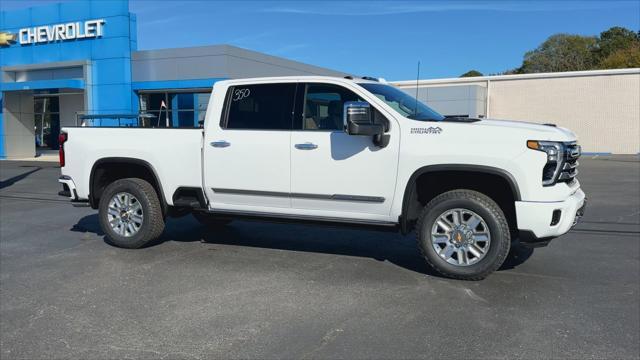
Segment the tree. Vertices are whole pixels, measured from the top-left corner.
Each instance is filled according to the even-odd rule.
[[[640,34],[622,27],[613,27],[601,33],[597,43],[597,48],[596,53],[599,59],[603,60],[615,53],[621,50],[640,47]]]
[[[482,76],[484,75],[480,72],[476,70],[471,70],[459,76],[462,78],[463,77],[475,77]]]
[[[545,72],[577,71],[584,70],[640,67],[640,33],[621,27],[613,27],[602,32],[596,37],[591,37],[567,34],[557,34],[551,36],[535,49],[526,53],[522,65],[517,68],[505,71],[504,74],[519,74]]]
[[[640,67],[640,46],[632,46],[627,48],[618,50],[612,53],[608,56],[600,61],[599,68],[604,69],[629,68],[636,68]]]
[[[529,73],[552,72],[575,71],[592,69],[596,64],[593,53],[597,45],[597,37],[587,37],[578,35],[562,34],[557,34],[551,36],[539,46],[535,49],[526,53],[521,67],[514,72],[517,73]]]

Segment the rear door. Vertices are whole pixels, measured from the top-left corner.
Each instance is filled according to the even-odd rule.
[[[290,208],[290,138],[296,83],[272,83],[270,84],[249,84],[230,87],[224,96],[224,103],[211,106],[223,109],[219,114],[220,122],[216,121],[214,113],[209,120],[205,134],[203,156],[205,190],[210,200],[210,209],[234,210],[264,212],[278,212],[277,209],[285,210]]]

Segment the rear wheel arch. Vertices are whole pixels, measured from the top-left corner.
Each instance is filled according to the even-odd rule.
[[[506,170],[489,166],[458,164],[440,164],[427,166],[418,169],[412,174],[407,183],[404,191],[400,221],[400,229],[404,235],[411,231],[423,208],[430,200],[444,192],[457,189],[468,189],[478,191],[490,197],[496,197],[495,201],[500,205],[512,228],[517,228],[515,216],[515,201],[521,200],[520,190],[514,176]],[[503,191],[499,191],[503,186],[507,186],[510,191],[507,195]],[[494,179],[499,182],[493,185],[487,182]],[[425,188],[435,181],[437,186]]]
[[[93,209],[97,209],[99,205],[101,195],[107,185],[117,180],[125,178],[137,177],[147,181],[152,185],[157,194],[161,204],[163,215],[167,213],[168,207],[161,183],[158,175],[154,167],[148,162],[141,159],[121,157],[100,158],[95,162],[92,167],[89,180],[89,201]]]

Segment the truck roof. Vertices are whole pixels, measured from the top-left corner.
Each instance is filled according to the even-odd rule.
[[[248,83],[256,82],[257,83],[282,82],[290,82],[297,81],[312,82],[335,81],[358,83],[379,83],[379,81],[369,80],[374,78],[347,77],[343,77],[304,75],[306,76],[289,76],[267,77],[244,78],[224,80],[217,83],[223,84]]]

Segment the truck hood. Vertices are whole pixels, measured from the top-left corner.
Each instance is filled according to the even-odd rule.
[[[531,140],[550,141],[576,141],[576,135],[571,131],[565,128],[548,125],[519,121],[488,119],[483,119],[483,120],[471,123],[472,126],[491,127],[498,127],[503,129],[507,128],[512,129],[518,132],[529,132]]]

